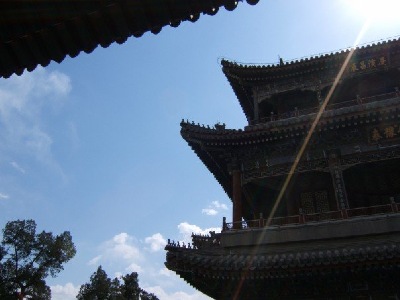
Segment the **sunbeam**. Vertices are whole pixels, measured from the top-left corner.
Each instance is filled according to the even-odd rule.
[[[313,133],[321,118],[323,113],[344,73],[355,50],[357,43],[358,45],[366,32],[371,22],[367,21],[364,24],[355,40],[355,41],[337,75],[327,95],[322,103],[308,132],[296,156],[282,187],[267,219],[265,228],[268,228],[283,197],[289,184],[309,142]],[[257,252],[259,246],[264,239],[266,232],[264,228],[252,252],[246,268],[244,270],[233,297],[234,300],[238,299],[242,287],[250,266],[251,266]]]

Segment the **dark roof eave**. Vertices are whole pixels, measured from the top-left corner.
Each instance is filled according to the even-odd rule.
[[[191,139],[187,131],[184,130],[182,125],[181,133],[182,137],[188,144],[198,157],[212,174],[224,190],[228,196],[228,197],[232,199],[232,192],[231,183],[229,179],[229,175],[227,169],[221,166],[221,162],[217,161],[217,157],[213,157],[213,154],[208,152],[202,148],[202,144],[201,141]]]
[[[155,34],[159,33],[163,27],[168,26],[177,27],[183,21],[195,22],[201,14],[215,15],[223,5],[227,10],[234,10],[240,0],[212,0],[208,1],[184,0],[103,0],[92,1],[62,0],[51,1],[46,0],[18,0],[14,1],[0,1],[0,77],[9,77],[14,74],[21,75],[25,70],[32,71],[39,65],[46,66],[52,61],[60,63],[66,56],[75,57],[82,51],[89,53],[99,46],[106,47],[115,42],[122,44],[131,36],[139,37],[149,31]],[[256,4],[259,0],[245,0],[252,5]]]
[[[370,44],[365,46],[357,47],[355,49],[351,48],[335,52],[313,56],[305,58],[298,60],[294,60],[286,62],[282,64],[254,64],[238,63],[234,61],[230,61],[222,58],[221,63],[222,67],[228,70],[235,70],[235,72],[250,72],[254,71],[263,72],[267,72],[273,74],[277,72],[283,72],[287,71],[290,72],[293,68],[297,68],[300,66],[307,66],[312,65],[318,62],[332,60],[344,60],[349,53],[353,50],[355,55],[364,55],[370,52],[375,53],[380,50],[394,46],[400,46],[400,37],[395,39]],[[237,75],[241,73],[235,73]]]

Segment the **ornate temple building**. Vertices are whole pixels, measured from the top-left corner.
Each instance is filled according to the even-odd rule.
[[[195,288],[215,299],[400,299],[400,40],[393,40],[354,49],[275,65],[257,66],[239,64],[223,60],[222,69],[238,99],[248,121],[244,129],[227,129],[225,125],[217,124],[212,128],[181,121],[182,136],[223,188],[233,203],[232,220],[223,220],[221,233],[210,232],[209,236],[192,235],[192,244],[184,245],[169,241],[167,247],[166,266]]]

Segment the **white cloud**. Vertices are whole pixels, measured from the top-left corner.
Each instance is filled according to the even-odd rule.
[[[167,242],[166,241],[160,233],[156,233],[149,237],[147,237],[145,238],[145,242],[146,244],[150,244],[150,251],[155,252],[162,250],[165,246]]]
[[[77,126],[74,122],[70,121],[67,125],[67,136],[71,145],[71,147],[72,151],[76,151],[79,149],[80,145],[80,140]]]
[[[112,240],[114,242],[117,244],[125,244],[128,240],[132,239],[131,238],[128,234],[123,232],[123,233],[118,234],[113,237]]]
[[[2,193],[0,193],[0,199],[8,199],[9,197],[10,196]]]
[[[59,285],[51,286],[52,300],[71,300],[76,299],[76,295],[78,294],[80,288],[79,286],[75,286],[71,283],[68,283],[64,285]]]
[[[56,71],[50,72],[43,68],[38,68],[32,73],[25,72],[22,76],[13,76],[5,80],[0,80],[0,113],[4,121],[12,121],[10,117],[21,116],[25,117],[25,121],[30,121],[40,113],[44,106],[49,104],[55,106],[61,103],[64,98],[68,95],[71,89],[71,85],[69,77],[62,73]]]
[[[108,241],[105,246],[107,255],[113,257],[120,257],[126,260],[129,260],[141,257],[139,249],[135,246],[133,242],[133,238],[126,233],[121,233],[114,236],[112,240]]]
[[[223,210],[228,210],[228,206],[225,204],[218,201],[212,201],[210,205],[209,204],[207,208],[203,208],[202,211],[202,213],[210,216],[214,216],[221,212]]]
[[[52,71],[49,75],[46,83],[46,79],[44,82],[45,89],[51,86],[51,92],[62,95],[68,94],[70,92],[71,88],[70,78],[66,75],[57,71]]]
[[[70,78],[65,74],[55,71],[50,72],[43,68],[38,67],[34,72],[25,72],[20,76],[13,76],[5,80],[0,80],[0,136],[2,143],[0,146],[0,155],[5,156],[13,156],[17,153],[26,157],[31,157],[61,173],[60,168],[53,157],[52,148],[53,140],[46,127],[44,115],[47,115],[58,110],[63,104],[71,89],[71,85]],[[10,161],[11,165],[22,174],[26,171],[14,161]]]
[[[116,235],[111,239],[101,244],[99,248],[100,252],[101,253],[94,257],[87,263],[90,265],[98,265],[100,264],[105,265],[106,270],[108,265],[114,268],[119,268],[115,272],[121,272],[121,270],[129,271],[142,272],[143,268],[139,265],[145,260],[140,250],[140,245],[136,245],[137,242],[135,238],[124,232]]]
[[[102,257],[102,255],[99,255],[95,257],[88,262],[88,265],[97,265],[100,260]]]
[[[228,210],[228,206],[225,204],[221,203],[218,201],[213,201],[212,204],[215,208],[224,210]]]
[[[174,274],[173,272],[164,267],[163,269],[159,270],[158,274],[164,276],[169,277],[173,274]]]
[[[206,209],[202,209],[202,213],[210,216],[217,215],[218,213],[219,212],[214,209],[210,208],[204,208]]]
[[[129,273],[134,272],[139,273],[143,273],[143,271],[144,271],[142,267],[134,263],[130,264],[127,268],[124,269]]]
[[[181,240],[186,243],[192,242],[191,237],[192,233],[197,234],[208,235],[210,231],[221,232],[221,228],[217,227],[214,227],[205,229],[201,229],[199,226],[187,223],[188,222],[183,222],[178,225],[178,229],[181,236]]]
[[[13,168],[23,174],[27,173],[26,172],[25,169],[22,168],[17,162],[13,161],[11,161],[10,164]]]
[[[171,293],[167,293],[161,286],[153,286],[151,287],[146,287],[143,289],[147,291],[147,292],[155,294],[159,299],[166,300],[207,300],[212,299],[207,296],[199,292],[196,292],[192,294],[189,294],[182,291],[175,292]]]

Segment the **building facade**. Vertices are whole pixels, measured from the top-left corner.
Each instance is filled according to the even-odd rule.
[[[167,253],[166,266],[196,288],[214,299],[400,299],[400,293],[400,40],[393,40],[354,49],[271,66],[242,65],[223,60],[222,69],[234,91],[249,122],[243,130],[227,129],[225,125],[217,124],[212,128],[181,121],[181,134],[226,192],[233,204],[232,220],[222,222],[222,233],[211,232],[209,236],[193,236],[193,244],[184,246],[170,241],[166,247]]]

